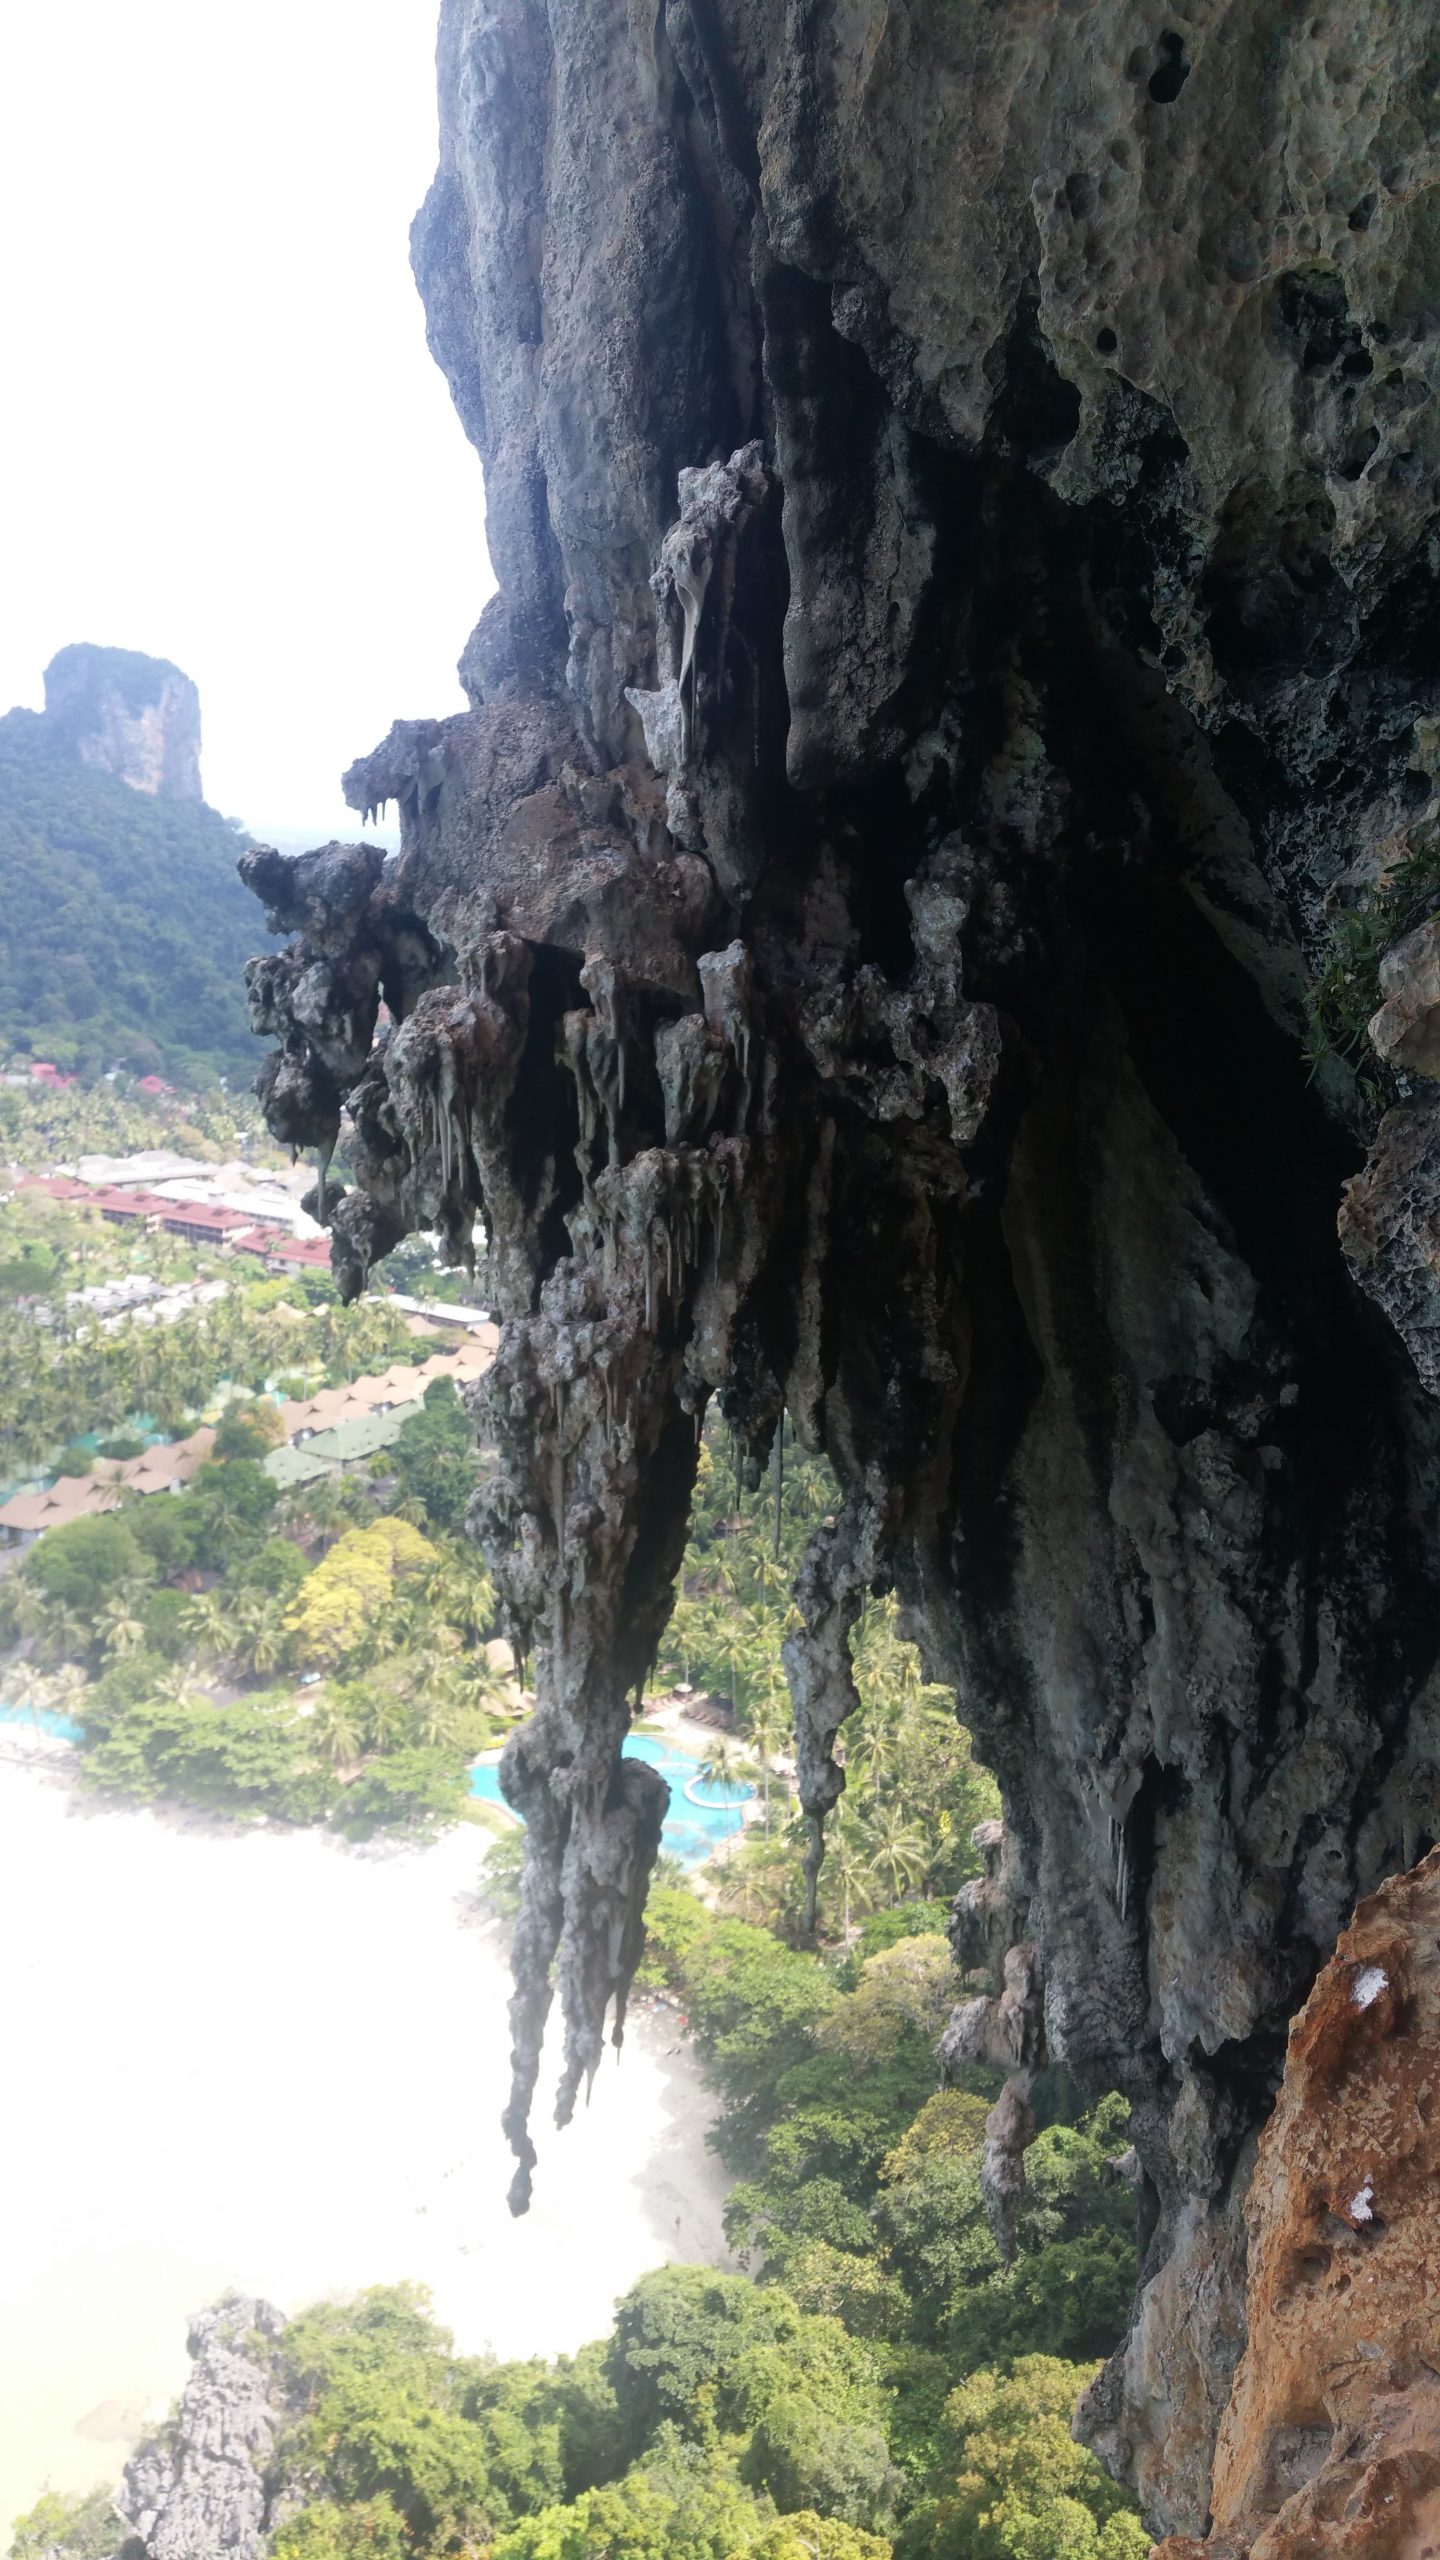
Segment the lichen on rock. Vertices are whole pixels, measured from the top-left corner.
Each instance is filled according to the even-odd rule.
[[[344,1292],[416,1227],[464,1261],[483,1221],[505,1332],[487,1398],[500,1465],[473,1518],[540,1698],[502,1777],[530,1825],[513,2010],[516,2203],[529,2194],[535,2064],[555,1988],[564,2014],[563,2116],[622,2020],[662,1801],[619,1748],[669,1608],[704,1410],[717,1397],[752,1474],[783,1424],[830,1459],[843,1500],[802,1567],[790,1661],[814,1875],[852,1692],[846,1634],[865,1590],[884,1586],[1002,1782],[1009,1935],[989,1948],[970,2028],[1016,2075],[994,2130],[990,2188],[1003,2234],[1039,2055],[1132,2100],[1144,2265],[1130,2337],[1087,2400],[1084,2427],[1160,2528],[1197,2533],[1244,2327],[1246,2187],[1295,2012],[1355,1902],[1440,1835],[1435,1268],[1440,1155],[1413,1098],[1365,1174],[1369,1115],[1344,1060],[1311,1069],[1306,1004],[1334,912],[1435,809],[1437,539],[1435,10],[1195,0],[1172,30],[1129,1],[762,3],[446,0],[440,34],[441,167],[413,237],[432,345],[483,461],[498,592],[461,657],[466,713],[399,725],[345,781],[356,812],[398,803],[401,852],[337,847],[251,876],[295,944],[251,974],[272,1127],[324,1156],[347,1109],[354,1186],[324,1195]]]

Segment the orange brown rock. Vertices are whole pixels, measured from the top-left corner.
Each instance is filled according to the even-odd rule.
[[[1282,2093],[1262,2138],[1249,2200],[1249,2337],[1217,2444],[1210,2539],[1173,2538],[1156,2547],[1161,2560],[1440,2560],[1440,1850],[1363,1901],[1292,2028]]]

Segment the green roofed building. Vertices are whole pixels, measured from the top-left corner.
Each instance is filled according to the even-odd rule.
[[[283,1491],[291,1490],[336,1472],[335,1460],[316,1454],[312,1443],[283,1445],[268,1452],[262,1463],[271,1480]]]
[[[297,1453],[307,1458],[320,1458],[343,1468],[365,1460],[393,1443],[405,1421],[421,1411],[421,1403],[417,1399],[383,1412],[364,1414],[313,1435]]]

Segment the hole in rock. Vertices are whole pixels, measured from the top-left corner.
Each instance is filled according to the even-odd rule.
[[[1102,328],[1097,334],[1095,343],[1098,351],[1106,355],[1115,353],[1119,344],[1115,330],[1107,326]]]
[[[1369,228],[1377,206],[1377,198],[1374,193],[1370,193],[1359,200],[1348,217],[1348,228],[1354,232],[1363,232]]]
[[[1327,369],[1359,349],[1359,330],[1351,315],[1344,280],[1335,270],[1319,266],[1289,271],[1278,280],[1276,307],[1280,333],[1289,343],[1307,373]]]
[[[1355,437],[1347,448],[1338,465],[1338,476],[1349,483],[1359,480],[1378,447],[1380,439],[1378,429],[1371,426]]]
[[[1157,103],[1168,104],[1177,100],[1193,68],[1185,56],[1183,38],[1177,32],[1166,30],[1160,38],[1162,60],[1153,72],[1148,83],[1149,96]]]
[[[1431,796],[1432,785],[1429,775],[1417,769],[1411,769],[1403,776],[1402,795],[1407,806],[1417,808],[1426,804]]]

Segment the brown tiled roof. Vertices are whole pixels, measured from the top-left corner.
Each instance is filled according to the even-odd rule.
[[[119,1497],[111,1479],[93,1473],[77,1477],[61,1477],[44,1492],[15,1494],[0,1510],[0,1528],[37,1532],[114,1507]]]
[[[156,1445],[135,1458],[121,1462],[101,1460],[87,1475],[59,1478],[46,1492],[18,1494],[0,1509],[0,1527],[24,1531],[38,1531],[115,1507],[125,1490],[144,1496],[167,1491],[172,1485],[188,1483],[212,1451],[216,1434],[212,1427],[203,1426],[180,1442]]]

